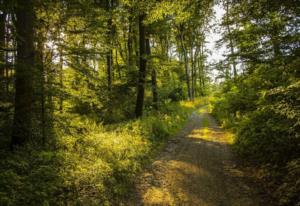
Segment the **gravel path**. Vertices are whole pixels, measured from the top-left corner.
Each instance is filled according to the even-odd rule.
[[[166,147],[152,164],[140,177],[137,182],[134,196],[128,205],[139,205],[190,206],[254,206],[263,205],[258,198],[257,189],[253,188],[253,184],[249,184],[249,177],[235,165],[234,158],[228,145],[230,141],[230,135],[221,129],[219,127],[213,117],[205,111],[193,113],[184,129],[173,139],[169,141]]]

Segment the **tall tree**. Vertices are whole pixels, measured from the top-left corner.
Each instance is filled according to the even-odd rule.
[[[145,15],[140,13],[139,18],[139,65],[138,81],[137,90],[137,95],[135,112],[135,116],[137,117],[141,117],[143,113],[144,101],[145,85],[146,71],[147,59],[145,55],[146,55],[145,42],[145,26],[143,20],[144,22]]]
[[[15,146],[22,145],[28,141],[32,137],[33,131],[32,125],[33,115],[33,107],[34,97],[33,86],[34,80],[33,76],[38,72],[35,66],[34,62],[35,58],[34,37],[34,24],[35,20],[34,5],[34,0],[22,1],[24,0],[17,0],[16,11],[16,26],[15,24],[17,35],[17,63],[16,67],[15,94],[15,109],[13,123],[13,127],[11,144],[11,148],[14,148]]]
[[[237,69],[235,56],[234,51],[234,46],[233,39],[234,41],[232,34],[231,28],[229,8],[230,8],[230,2],[229,0],[225,0],[224,5],[224,6],[226,10],[224,20],[224,24],[226,28],[229,42],[230,56],[229,55],[230,60],[233,70],[233,77],[236,78],[237,78]]]
[[[184,64],[185,70],[186,79],[187,89],[188,99],[191,100],[192,100],[191,82],[190,79],[190,69],[189,58],[187,48],[185,44],[185,42],[184,27],[182,23],[179,27],[180,39],[181,48],[183,55]]]
[[[6,21],[6,12],[4,9],[4,5],[1,5],[3,8],[0,15],[0,96],[1,100],[4,96],[5,94],[5,71],[6,59],[5,48],[6,36],[5,38],[6,33],[6,29],[5,25]],[[3,4],[3,2],[0,3]]]
[[[111,92],[112,90],[112,83],[113,65],[113,54],[112,45],[114,28],[113,25],[112,13],[114,2],[114,0],[106,0],[106,10],[108,14],[107,27],[107,45],[108,47],[106,55],[107,73],[108,90]]]

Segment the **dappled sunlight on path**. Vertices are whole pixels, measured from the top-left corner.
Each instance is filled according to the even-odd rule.
[[[136,185],[136,193],[132,205],[166,205],[226,206],[252,206],[259,205],[254,189],[246,183],[247,176],[235,166],[232,155],[228,146],[232,141],[232,135],[224,131],[218,126],[216,122],[203,108],[199,113],[197,112],[193,113],[187,125],[175,138],[170,141],[165,149],[153,163],[150,168],[141,175]]]

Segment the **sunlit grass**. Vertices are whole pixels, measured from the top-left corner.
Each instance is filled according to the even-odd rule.
[[[160,189],[162,188],[155,187],[151,187],[151,188],[147,190],[143,197],[145,203],[147,203],[153,205],[169,204],[174,205],[174,196],[173,198],[169,191],[165,190]]]
[[[229,144],[233,144],[234,140],[234,135],[228,131],[221,130],[218,126],[214,125],[211,125],[211,123],[208,118],[204,118],[202,121],[202,127],[193,130],[190,135],[187,136],[190,138],[195,138],[207,141],[220,143]]]
[[[195,102],[193,101],[181,101],[180,104],[180,106],[190,108],[194,108],[195,106]]]
[[[189,101],[182,101],[180,102],[180,106],[188,108],[195,108],[200,106],[201,105],[206,105],[209,101],[208,102],[208,97],[200,97],[198,98],[193,99],[195,100]]]

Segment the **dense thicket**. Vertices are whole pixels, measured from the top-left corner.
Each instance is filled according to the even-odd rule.
[[[0,5],[0,106],[1,113],[0,122],[1,163],[0,176],[0,205],[103,205],[116,204],[127,194],[132,178],[151,154],[172,134],[182,125],[192,107],[178,101],[206,95],[209,81],[204,50],[205,34],[207,23],[211,17],[213,0],[183,1],[88,0],[56,1],[47,0],[13,1],[1,0]]]
[[[242,156],[261,166],[268,166],[272,173],[272,185],[274,197],[280,200],[280,205],[296,205],[300,203],[299,194],[300,190],[299,183],[299,177],[300,153],[300,98],[300,55],[300,38],[299,34],[300,22],[300,7],[299,1],[290,0],[284,1],[263,0],[255,1],[239,1],[223,0],[222,3],[226,11],[222,23],[223,37],[222,42],[228,46],[228,53],[225,60],[219,63],[218,67],[220,76],[225,79],[214,108],[214,113],[226,126],[234,128],[237,132],[235,147],[236,151]]]

